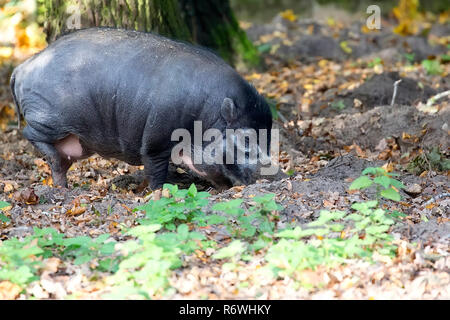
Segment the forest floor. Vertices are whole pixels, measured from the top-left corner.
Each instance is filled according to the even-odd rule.
[[[169,182],[186,189],[194,182],[198,189],[210,192],[212,203],[241,198],[246,205],[256,196],[272,193],[281,207],[274,220],[278,231],[289,225],[304,226],[318,219],[320,210],[339,210],[350,212],[351,204],[375,199],[375,191],[349,191],[350,184],[368,167],[383,167],[388,171],[397,172],[406,189],[400,191],[402,201],[381,200],[380,206],[389,212],[398,211],[403,213],[388,230],[397,248],[393,256],[374,253],[371,259],[349,259],[336,265],[320,264],[273,277],[261,271],[267,263],[267,249],[254,250],[250,259],[236,259],[231,267],[228,259],[212,259],[217,249],[196,249],[192,255],[183,257],[181,266],[170,273],[168,279],[170,290],[153,294],[153,298],[196,299],[450,299],[450,203],[449,162],[450,106],[448,97],[438,101],[432,106],[425,106],[428,98],[450,89],[448,50],[450,25],[435,23],[426,37],[414,36],[403,37],[393,33],[391,25],[384,25],[381,31],[369,32],[357,23],[347,25],[341,22],[325,23],[298,21],[277,16],[270,24],[243,26],[263,54],[266,69],[243,74],[261,93],[276,102],[278,113],[275,125],[281,132],[280,165],[288,175],[246,186],[238,186],[219,193],[206,182],[179,168],[171,168]],[[33,233],[33,227],[53,228],[69,237],[89,236],[96,237],[107,232],[118,242],[126,241],[120,226],[134,226],[144,213],[132,210],[153,198],[137,190],[142,180],[142,168],[97,156],[75,163],[68,173],[69,190],[53,188],[48,166],[16,128],[8,87],[12,64],[3,62],[0,71],[0,199],[12,204],[3,211],[9,222],[0,222],[0,241],[22,238]],[[45,260],[37,280],[21,287],[12,281],[0,281],[0,298],[27,299],[102,298],[109,288],[105,280],[110,273],[98,270],[95,260],[78,266],[58,256]],[[189,224],[190,228],[199,231],[221,248],[235,240],[226,229],[216,225],[201,227]],[[395,104],[391,106],[394,84],[400,78]],[[422,60],[435,61],[440,70],[434,71]],[[312,236],[308,241],[321,240],[321,236]]]

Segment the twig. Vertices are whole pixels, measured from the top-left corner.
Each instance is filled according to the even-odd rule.
[[[284,124],[287,124],[288,122],[288,120],[282,115],[280,111],[277,110],[277,114],[279,118],[283,121]]]
[[[427,102],[426,106],[429,107],[430,107],[438,100],[444,97],[449,96],[450,96],[450,90],[448,90],[440,93],[428,99]]]
[[[443,193],[433,197],[427,201],[424,205],[425,206],[431,204],[431,203],[436,201],[437,200],[442,198],[449,197],[450,195],[450,193]]]
[[[391,104],[391,106],[394,106],[396,97],[397,95],[398,85],[402,82],[401,78],[400,80],[397,80],[394,84],[394,88]]]

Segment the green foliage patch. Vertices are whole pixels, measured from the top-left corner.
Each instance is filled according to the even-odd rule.
[[[450,159],[443,154],[439,149],[439,147],[433,147],[430,151],[426,151],[422,153],[416,157],[408,164],[407,169],[410,172],[414,174],[419,175],[425,171],[433,170],[442,172],[445,171],[450,170]]]
[[[108,298],[121,299],[126,298],[147,299],[171,293],[170,278],[174,270],[183,266],[185,258],[200,250],[211,248],[216,251],[211,258],[224,261],[223,268],[234,269],[239,267],[239,261],[251,260],[256,255],[263,255],[264,264],[263,269],[274,277],[294,276],[303,269],[314,269],[320,266],[334,266],[346,263],[351,259],[370,259],[374,252],[394,257],[396,249],[389,231],[399,213],[390,213],[379,206],[379,198],[399,200],[398,190],[404,187],[402,183],[394,179],[395,174],[389,173],[381,168],[368,168],[351,184],[350,189],[377,188],[377,200],[354,203],[349,211],[332,211],[322,210],[316,220],[303,226],[293,226],[281,230],[277,229],[278,211],[283,208],[276,203],[274,193],[253,197],[246,201],[237,199],[210,204],[209,193],[197,191],[195,185],[184,191],[173,185],[165,185],[164,197],[135,209],[145,211],[145,217],[139,221],[139,226],[122,229],[128,241],[117,242],[108,233],[95,238],[84,236],[69,238],[52,228],[40,229],[34,227],[34,234],[21,239],[11,239],[0,242],[0,280],[9,280],[23,287],[38,279],[47,258],[56,257],[76,265],[89,263],[91,269],[108,273],[106,281],[109,286],[104,296]],[[227,229],[232,241],[226,246],[219,248],[216,242],[207,239],[203,233],[198,232],[196,228],[214,225]]]

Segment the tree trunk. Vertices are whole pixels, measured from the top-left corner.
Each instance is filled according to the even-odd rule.
[[[217,51],[225,60],[232,62],[236,62],[236,56],[240,57],[247,63],[255,65],[259,62],[259,56],[256,49],[248,39],[246,34],[240,27],[231,9],[229,0],[179,0],[184,18],[191,32],[194,42]]]
[[[234,16],[229,4],[229,0],[93,0],[38,0],[39,5],[38,10],[49,43],[55,40],[58,35],[82,28],[97,26],[108,26],[157,33],[168,37],[197,43],[217,51],[224,59],[233,64],[237,61],[237,57],[243,58],[244,62],[254,65],[259,62],[259,57],[255,48],[247,38],[245,32],[241,30],[237,21]]]
[[[172,37],[183,40],[191,40],[190,33],[181,15],[177,0],[38,0],[40,4],[40,12],[44,18],[44,29],[47,35],[47,41],[52,43],[58,35],[72,30],[97,26],[105,26],[123,28],[149,32],[153,31],[162,35]]]

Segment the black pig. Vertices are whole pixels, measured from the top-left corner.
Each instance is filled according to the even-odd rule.
[[[63,36],[46,48],[17,67],[11,76],[11,87],[20,124],[21,113],[27,122],[22,134],[45,156],[51,167],[54,184],[67,187],[66,173],[73,162],[96,153],[106,158],[111,157],[124,161],[132,165],[145,165],[145,173],[151,188],[160,188],[165,181],[172,148],[171,134],[175,129],[184,128],[192,133],[194,121],[202,121],[203,130],[214,127],[223,132],[228,128],[271,129],[272,119],[270,110],[264,99],[232,68],[216,55],[206,49],[175,41],[153,34],[107,28],[93,28],[77,31]],[[200,172],[215,184],[249,183],[252,174],[247,167],[238,164],[226,165],[204,166],[198,171],[192,162],[187,165],[195,171]]]

